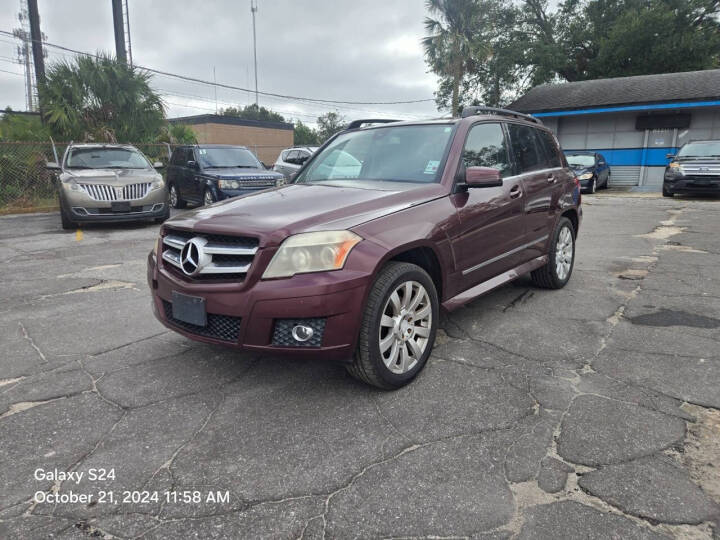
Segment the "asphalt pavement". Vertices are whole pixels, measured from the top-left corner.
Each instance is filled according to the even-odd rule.
[[[558,291],[539,290],[524,277],[444,317],[435,350],[424,372],[411,385],[394,392],[379,391],[352,380],[341,365],[317,361],[262,357],[193,342],[165,329],[152,316],[144,262],[159,228],[155,225],[91,226],[79,232],[62,232],[57,213],[0,217],[0,495],[0,538],[377,538],[381,537],[564,538],[719,538],[720,488],[720,201],[596,195],[586,197],[574,273],[568,287]]]

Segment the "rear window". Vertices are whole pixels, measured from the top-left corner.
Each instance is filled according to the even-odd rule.
[[[545,148],[537,134],[537,130],[528,126],[509,123],[508,128],[511,142],[511,146],[520,174],[544,169],[550,167],[549,158],[546,154]]]
[[[441,174],[440,167],[453,131],[452,126],[447,124],[433,124],[386,127],[346,132],[338,136],[315,157],[309,167],[297,178],[296,183],[317,183],[327,181],[357,180],[426,183],[438,182]]]

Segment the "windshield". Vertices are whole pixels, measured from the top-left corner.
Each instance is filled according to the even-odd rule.
[[[114,148],[92,147],[88,148],[78,147],[70,150],[67,157],[65,165],[67,169],[146,169],[151,167],[150,163],[141,153],[136,150],[127,148]]]
[[[566,155],[566,157],[568,162],[571,167],[592,167],[595,163],[595,159],[594,155],[582,154],[571,155]]]
[[[452,126],[447,124],[386,127],[348,132],[340,135],[321,151],[298,177],[295,183],[319,183],[330,180],[335,181],[349,180],[386,181],[422,183],[438,182],[441,174],[440,166],[452,132]]]
[[[712,142],[708,141],[709,142],[699,142],[689,143],[683,146],[678,153],[678,157],[720,157],[720,141],[716,141]]]
[[[236,167],[245,168],[262,168],[260,163],[253,153],[244,148],[228,147],[218,147],[216,148],[200,148],[196,149],[197,159],[202,168],[232,168]]]

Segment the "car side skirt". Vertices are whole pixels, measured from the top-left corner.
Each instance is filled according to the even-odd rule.
[[[548,255],[542,255],[494,277],[469,289],[466,290],[442,303],[442,307],[448,311],[452,311],[464,305],[472,300],[497,288],[525,274],[543,266],[548,263]]]

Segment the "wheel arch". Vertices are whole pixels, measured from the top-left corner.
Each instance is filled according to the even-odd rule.
[[[422,243],[401,246],[390,252],[380,261],[376,268],[375,273],[377,273],[383,266],[389,262],[405,262],[417,265],[427,272],[431,278],[436,288],[438,299],[442,300],[445,287],[444,276],[439,258],[434,248],[430,245]]]

